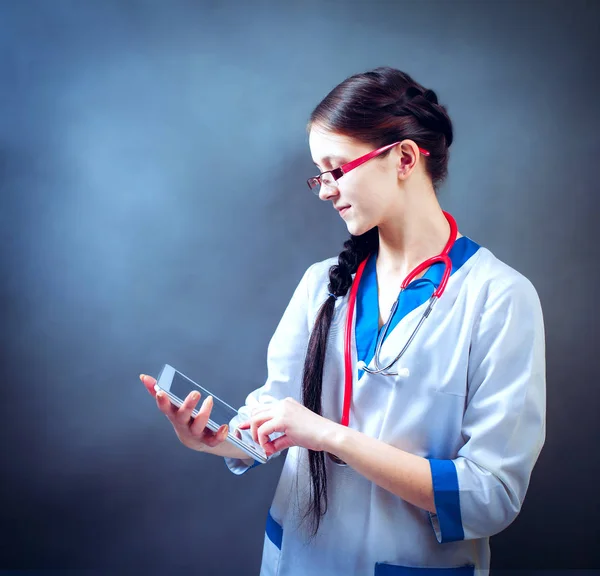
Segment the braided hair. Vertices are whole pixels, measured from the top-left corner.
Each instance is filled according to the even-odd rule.
[[[411,139],[431,153],[425,160],[426,170],[436,191],[446,176],[449,156],[448,149],[453,139],[452,123],[444,107],[440,105],[434,91],[423,87],[402,71],[388,67],[380,67],[371,71],[351,76],[338,85],[319,103],[310,116],[307,129],[317,125],[329,131],[356,139],[377,148],[406,139]],[[346,295],[352,283],[352,277],[361,262],[377,249],[379,243],[378,228],[374,228],[359,236],[352,235],[344,244],[344,250],[339,254],[338,263],[330,268],[328,289],[330,294],[318,312],[308,345],[302,379],[302,403],[308,408],[320,416],[322,408],[322,382],[328,335],[334,311],[335,299]],[[327,477],[324,452],[308,450],[311,485],[310,500],[302,518],[311,520],[311,537],[316,536],[321,520],[327,510]]]

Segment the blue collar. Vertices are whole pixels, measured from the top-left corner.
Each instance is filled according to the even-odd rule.
[[[369,259],[365,267],[358,290],[356,306],[356,319],[355,334],[358,357],[368,365],[373,358],[379,330],[378,326],[379,316],[378,291],[376,269],[377,251]],[[398,307],[391,321],[386,338],[400,321],[410,312],[428,300],[441,281],[444,271],[444,264],[440,262],[430,267],[422,277],[410,283],[401,296]],[[481,246],[467,237],[463,236],[456,241],[449,254],[452,264],[451,275],[455,273]],[[363,371],[359,369],[359,378],[363,375]]]

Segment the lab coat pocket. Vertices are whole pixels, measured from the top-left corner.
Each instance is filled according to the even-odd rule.
[[[468,565],[460,567],[442,568],[408,567],[383,563],[376,563],[375,567],[374,576],[474,576],[474,565]]]
[[[277,576],[279,569],[279,564],[281,552],[281,546],[283,535],[283,530],[281,525],[275,521],[269,511],[267,519],[262,558],[260,576]]]

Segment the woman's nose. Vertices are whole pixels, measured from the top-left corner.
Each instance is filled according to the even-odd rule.
[[[339,190],[335,187],[330,187],[325,185],[321,185],[319,192],[319,198],[324,201],[332,200],[334,198],[339,195]]]

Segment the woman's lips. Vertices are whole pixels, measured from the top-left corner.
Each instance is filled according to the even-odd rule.
[[[344,206],[346,207],[339,208],[338,211],[341,217],[342,216],[348,211],[347,210],[351,207],[349,206]]]

